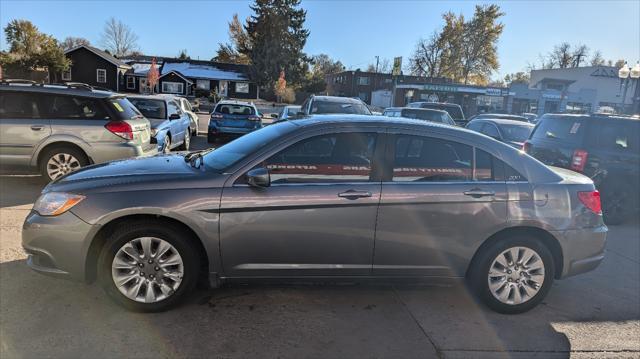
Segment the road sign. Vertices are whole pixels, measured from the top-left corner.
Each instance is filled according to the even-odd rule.
[[[397,76],[399,76],[401,72],[402,61],[402,57],[395,57],[394,60],[392,75]]]

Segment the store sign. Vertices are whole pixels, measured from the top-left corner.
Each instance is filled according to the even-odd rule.
[[[562,98],[561,94],[551,93],[543,93],[542,96],[543,98],[548,99],[560,99]]]
[[[425,90],[430,91],[451,92],[458,92],[458,87],[454,86],[446,85],[425,84],[422,89]]]

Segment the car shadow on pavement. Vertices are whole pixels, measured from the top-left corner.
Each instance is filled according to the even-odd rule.
[[[146,314],[128,312],[110,301],[98,286],[49,278],[30,271],[23,259],[0,264],[0,289],[2,343],[0,357],[143,357],[158,356],[203,357],[420,357],[517,356],[520,352],[546,357],[568,357],[571,347],[569,340],[550,325],[548,310],[544,307],[520,316],[506,316],[490,312],[470,299],[463,286],[446,287],[354,285],[233,285],[214,290],[199,290],[180,307],[164,313]]]
[[[0,174],[0,208],[27,205],[32,205],[36,200],[47,183],[40,175],[18,175]]]

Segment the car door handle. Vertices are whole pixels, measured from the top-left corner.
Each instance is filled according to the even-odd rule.
[[[40,131],[44,129],[44,126],[42,125],[34,125],[30,127],[32,129],[30,130],[36,131]]]
[[[347,190],[347,191],[338,194],[338,197],[349,199],[351,200],[360,198],[371,197],[372,193],[368,191]]]
[[[495,192],[491,191],[487,191],[478,189],[474,189],[467,191],[463,192],[464,195],[470,196],[476,198],[491,196],[495,196]]]

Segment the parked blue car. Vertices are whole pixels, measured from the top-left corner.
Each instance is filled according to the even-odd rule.
[[[169,153],[172,149],[185,150],[189,150],[192,130],[190,127],[191,121],[189,115],[181,110],[176,97],[163,95],[150,95],[148,96],[136,95],[127,97],[149,121],[151,126],[151,142],[156,142],[158,146],[158,151]]]
[[[224,100],[217,103],[215,108],[211,115],[208,127],[208,134],[207,138],[209,143],[213,143],[220,139],[238,137],[256,130],[263,127],[260,114],[254,104],[248,102]]]

